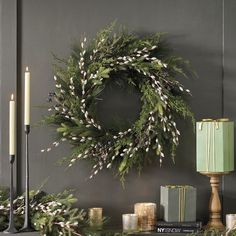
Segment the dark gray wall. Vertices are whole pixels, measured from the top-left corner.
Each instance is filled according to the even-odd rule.
[[[235,16],[236,6],[235,1],[231,0],[227,0],[225,6],[225,31],[224,29],[225,35],[225,40],[224,46],[225,44],[224,55],[224,78],[223,82],[224,94],[224,115],[235,121],[236,119],[236,108],[235,104],[236,98],[236,56],[236,47],[235,43],[236,39],[236,32],[235,28],[236,20],[236,14]],[[236,212],[236,206],[235,202],[236,198],[236,174],[233,173],[225,177],[224,201],[224,209],[226,213]]]
[[[222,0],[119,0],[102,0],[98,1],[86,0],[56,0],[46,1],[18,0],[20,5],[20,25],[18,29],[21,33],[20,42],[20,50],[21,54],[19,58],[20,67],[29,66],[32,73],[32,122],[38,122],[46,111],[35,107],[45,103],[48,92],[53,89],[52,52],[64,57],[70,54],[70,45],[86,33],[87,38],[92,38],[97,31],[116,19],[129,28],[138,32],[152,33],[159,31],[169,32],[170,36],[170,42],[176,53],[190,60],[199,77],[198,79],[187,80],[182,82],[192,90],[193,96],[189,101],[197,119],[209,117],[221,117],[223,109],[222,84],[222,55],[223,33],[222,20],[223,4]],[[85,162],[81,162],[68,171],[56,165],[56,161],[69,152],[69,147],[64,145],[47,154],[41,154],[40,149],[52,143],[55,132],[46,128],[33,128],[30,139],[31,169],[31,188],[39,186],[49,176],[45,189],[50,192],[59,191],[71,187],[77,189],[79,200],[79,206],[84,207],[101,206],[105,208],[105,214],[112,217],[111,224],[117,225],[121,223],[121,213],[133,211],[133,203],[141,201],[150,201],[159,202],[159,186],[166,184],[189,184],[198,187],[198,218],[206,220],[208,216],[207,209],[210,192],[208,179],[195,172],[195,137],[189,123],[180,122],[182,136],[176,159],[176,165],[172,164],[170,160],[166,159],[162,168],[156,164],[145,168],[142,176],[132,173],[128,176],[125,189],[123,189],[118,179],[113,178],[110,172],[102,172],[94,179],[90,181],[86,180],[90,173],[90,166]],[[24,166],[22,161],[18,171],[18,179],[21,183],[21,191],[23,188],[23,176]],[[229,15],[229,25],[228,32],[232,32],[235,22]],[[4,100],[0,100],[6,109],[7,93],[1,86],[1,95],[4,90]],[[22,140],[20,153],[24,156],[24,138],[22,126],[21,132]],[[6,76],[10,78],[6,70],[1,79],[2,86],[7,84]],[[232,7],[236,5],[232,0],[225,3],[234,5],[228,7],[229,14],[233,15]],[[7,138],[2,135],[1,149],[7,145]],[[17,86],[20,89],[23,82],[23,72]],[[236,178],[233,174],[229,179],[229,183],[233,182]],[[225,191],[228,191],[227,182],[228,176],[225,182]],[[226,209],[230,209],[231,205],[225,204]],[[229,42],[229,49],[235,45],[231,42],[231,47]],[[23,115],[22,106],[19,115]],[[232,56],[228,63],[232,63],[233,57]],[[231,81],[233,75],[230,72]],[[1,119],[1,125],[5,124]],[[0,175],[2,182],[4,177]],[[228,100],[233,101],[231,96]],[[233,107],[229,112],[233,112]],[[5,168],[7,163],[3,163]],[[10,84],[6,85],[11,88]]]
[[[9,100],[12,93],[17,94],[17,79],[16,81],[17,73],[16,61],[17,59],[17,30],[16,11],[17,5],[15,0],[10,0],[8,1],[0,1],[0,177],[1,185],[4,185],[8,184],[9,170],[9,160],[8,155],[9,151],[8,146],[8,133],[9,109]]]

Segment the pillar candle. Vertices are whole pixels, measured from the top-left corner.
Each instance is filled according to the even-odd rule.
[[[236,227],[236,214],[227,214],[226,217],[226,228],[231,230],[232,229]]]
[[[138,228],[138,216],[135,214],[124,214],[122,215],[123,231],[127,232],[132,231],[136,231]]]
[[[30,73],[28,67],[26,67],[25,76],[25,98],[24,103],[25,101],[24,108],[25,106],[24,122],[25,125],[29,125],[30,123]]]
[[[16,134],[16,127],[15,106],[14,96],[12,93],[11,98],[9,105],[9,154],[11,155],[15,155],[16,143],[15,144]]]

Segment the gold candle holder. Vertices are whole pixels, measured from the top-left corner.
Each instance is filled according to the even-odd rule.
[[[89,223],[90,227],[92,227],[98,229],[102,229],[103,221],[103,208],[99,208],[97,207],[95,208],[90,208],[89,211]]]
[[[156,220],[156,204],[154,203],[136,203],[134,206],[134,211],[136,215],[137,213],[138,219],[138,227],[140,231],[151,231],[155,230]]]

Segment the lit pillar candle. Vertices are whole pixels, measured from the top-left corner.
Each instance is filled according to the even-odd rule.
[[[30,125],[30,73],[28,67],[26,67],[25,76],[25,98],[24,102],[25,102],[24,106],[25,110],[24,119],[24,124],[26,125]]]
[[[15,105],[14,96],[12,93],[11,98],[9,105],[9,154],[11,155],[15,155],[16,143],[15,145],[16,132],[16,128]]]

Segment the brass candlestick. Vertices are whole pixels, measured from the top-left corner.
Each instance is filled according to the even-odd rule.
[[[204,229],[214,229],[222,231],[225,230],[225,227],[222,222],[221,215],[221,203],[218,191],[219,189],[220,177],[229,173],[230,172],[218,172],[214,173],[206,172],[201,172],[201,174],[205,175],[210,178],[210,183],[212,190],[210,199],[209,204],[209,220],[206,226],[204,226]]]

